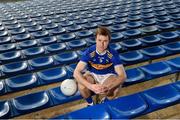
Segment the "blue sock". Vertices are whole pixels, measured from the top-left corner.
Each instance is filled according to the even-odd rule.
[[[86,100],[88,104],[93,104],[93,100],[91,96],[85,99]]]

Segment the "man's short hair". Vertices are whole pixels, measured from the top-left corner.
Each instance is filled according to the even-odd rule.
[[[98,35],[108,36],[109,38],[109,42],[111,39],[111,34],[109,29],[105,27],[101,26],[99,26],[96,30],[95,36],[97,37],[97,35]]]

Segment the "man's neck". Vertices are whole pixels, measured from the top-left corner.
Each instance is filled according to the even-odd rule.
[[[102,51],[98,51],[96,48],[96,52],[100,55],[102,55],[106,54],[106,52],[107,50]]]

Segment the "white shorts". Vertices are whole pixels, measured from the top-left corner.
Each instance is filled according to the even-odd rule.
[[[116,74],[110,73],[102,75],[100,74],[96,74],[92,72],[87,71],[90,73],[88,74],[90,74],[94,77],[95,81],[101,84],[103,84],[106,79],[111,76],[111,75],[116,76]]]

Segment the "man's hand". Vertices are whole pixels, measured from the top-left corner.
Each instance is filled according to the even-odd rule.
[[[103,94],[107,92],[108,90],[108,88],[100,84],[92,84],[90,87],[90,91],[91,89],[94,93],[99,94]]]

